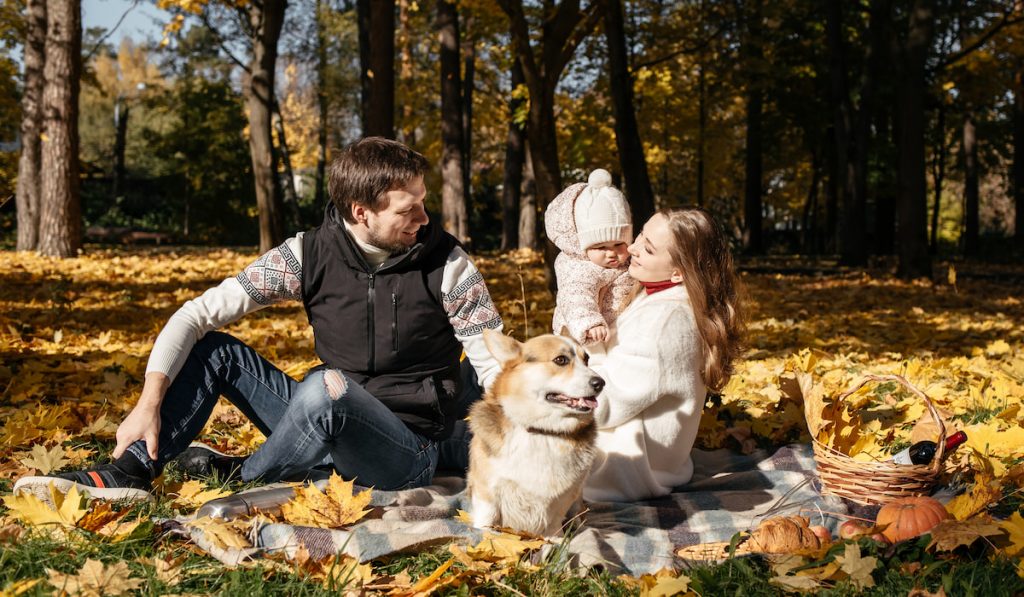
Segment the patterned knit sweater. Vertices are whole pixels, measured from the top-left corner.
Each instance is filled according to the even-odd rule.
[[[196,298],[188,301],[171,317],[157,338],[148,362],[147,371],[162,372],[173,380],[180,371],[194,344],[208,332],[225,326],[252,312],[283,301],[294,300],[301,302],[302,254],[302,232],[262,255],[236,276],[230,277]],[[480,384],[487,388],[501,368],[483,343],[482,332],[485,328],[502,330],[502,321],[494,306],[482,276],[463,249],[457,245],[449,254],[442,278],[442,302],[457,339],[462,343],[467,358],[476,370]],[[358,242],[370,264],[378,265],[388,256]]]
[[[612,326],[625,299],[634,285],[634,281],[628,274],[628,264],[614,269],[601,267],[588,260],[580,245],[576,231],[573,214],[575,201],[586,186],[584,182],[569,186],[548,205],[545,214],[545,227],[547,235],[560,250],[554,264],[557,283],[556,307],[553,315],[552,328],[556,334],[565,329],[571,337],[583,344],[586,330],[598,325]]]

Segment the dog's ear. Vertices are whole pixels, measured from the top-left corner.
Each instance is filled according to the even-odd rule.
[[[521,344],[513,338],[490,329],[483,330],[483,339],[489,351],[499,362],[502,366],[511,361],[520,358],[522,353]]]

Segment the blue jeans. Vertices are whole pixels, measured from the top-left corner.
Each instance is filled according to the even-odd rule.
[[[444,440],[432,440],[409,429],[388,407],[337,370],[320,369],[311,372],[298,383],[236,338],[220,332],[210,332],[194,346],[184,366],[170,386],[160,409],[161,424],[157,463],[150,462],[143,440],[133,443],[127,450],[156,470],[185,450],[203,429],[220,395],[224,395],[266,435],[268,440],[245,461],[241,471],[242,480],[271,482],[304,476],[319,465],[332,465],[345,479],[356,479],[357,484],[390,490],[428,485],[438,467],[464,471],[468,464],[469,433],[464,420],[458,420],[452,436]],[[481,393],[473,369],[464,361],[460,416]]]

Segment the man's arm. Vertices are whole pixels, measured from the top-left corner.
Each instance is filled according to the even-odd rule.
[[[283,300],[301,299],[301,233],[262,255],[236,276],[226,279],[219,285],[188,301],[172,315],[156,339],[148,362],[144,386],[137,404],[118,428],[114,458],[118,458],[130,444],[139,439],[145,439],[151,459],[156,459],[159,428],[159,409],[169,386],[180,371],[193,347],[206,333],[232,323],[247,314]]]
[[[444,308],[454,329],[456,338],[462,343],[466,356],[475,369],[481,386],[487,389],[500,369],[499,365],[484,344],[482,333],[484,329],[502,330],[503,323],[491,299],[483,277],[461,247],[455,247],[449,255],[444,270],[441,289]]]

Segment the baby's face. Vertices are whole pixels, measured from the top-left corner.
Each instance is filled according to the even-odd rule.
[[[626,243],[619,241],[613,241],[598,244],[586,249],[586,253],[588,260],[597,265],[606,268],[617,268],[622,266],[628,262],[629,256]]]

